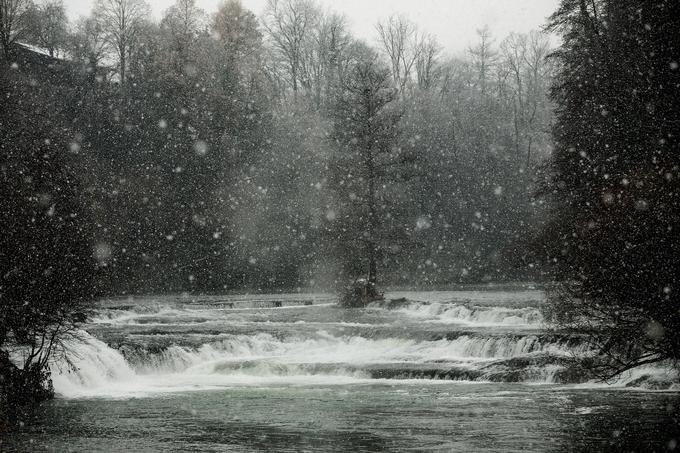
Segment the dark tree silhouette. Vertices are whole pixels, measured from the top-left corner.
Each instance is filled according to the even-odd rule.
[[[543,237],[543,255],[553,266],[554,276],[562,282],[556,292],[553,316],[560,324],[586,334],[601,350],[602,358],[592,365],[606,378],[638,365],[680,358],[680,268],[677,264],[680,248],[678,228],[680,217],[679,177],[680,73],[677,66],[680,59],[680,3],[672,1],[607,0],[603,1],[564,0],[552,19],[552,30],[563,33],[565,45],[554,55],[561,67],[553,95],[558,107],[554,135],[557,144],[549,169],[548,194],[554,201],[554,216]]]
[[[374,60],[367,60],[358,63],[346,81],[334,112],[334,137],[339,149],[333,164],[332,184],[336,192],[336,201],[338,209],[331,220],[333,240],[343,249],[349,269],[366,276],[369,283],[376,284],[378,275],[378,264],[386,238],[389,208],[382,183],[387,176],[387,168],[398,164],[406,157],[393,148],[400,114],[394,103],[398,92],[391,86],[389,71],[381,66]]]
[[[3,101],[0,113],[0,264],[0,399],[17,406],[51,396],[48,365],[54,356],[63,352],[65,343],[77,333],[78,325],[86,319],[90,302],[94,295],[94,274],[96,263],[93,251],[92,227],[86,216],[86,201],[77,174],[83,171],[78,166],[80,149],[73,133],[67,126],[60,103],[68,95],[44,79],[39,83],[17,70],[1,69],[0,74],[0,91]]]

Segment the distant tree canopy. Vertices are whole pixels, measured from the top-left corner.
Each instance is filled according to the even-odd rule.
[[[149,6],[142,0],[97,0],[92,15],[71,26],[64,24],[63,4],[55,0],[0,0],[21,6],[10,27],[1,30],[13,50],[25,42],[59,58],[69,69],[51,77],[51,85],[72,87],[60,110],[85,158],[86,168],[77,178],[88,195],[95,243],[99,245],[100,284],[110,292],[219,291],[248,287],[254,289],[331,287],[348,277],[366,276],[385,284],[413,285],[537,277],[535,270],[514,266],[517,241],[538,225],[543,206],[531,197],[536,166],[550,153],[549,125],[552,113],[547,91],[553,73],[544,59],[548,42],[545,34],[514,35],[497,45],[489,30],[480,30],[480,42],[459,58],[447,58],[435,39],[404,18],[391,17],[376,26],[376,48],[351,36],[345,18],[307,0],[271,0],[260,19],[236,0],[224,1],[213,15],[204,13],[194,0],[176,0],[156,23],[149,20]],[[382,77],[376,103],[390,93],[389,103],[372,106],[379,114],[361,124],[362,91],[350,92],[362,64]],[[3,62],[30,80],[39,78],[10,52]],[[366,152],[375,157],[374,178],[367,178]],[[377,127],[382,120],[385,131],[360,129]]]
[[[554,130],[556,145],[550,164],[546,192],[552,201],[552,215],[543,237],[541,253],[561,282],[555,303],[556,319],[562,324],[587,334],[603,353],[602,374],[608,376],[641,364],[680,358],[680,267],[677,263],[680,252],[680,173],[680,144],[678,134],[680,119],[680,34],[680,3],[673,1],[603,0],[592,2],[565,0],[551,19],[552,29],[563,33],[564,45],[554,54],[560,68],[553,93],[558,108]]]

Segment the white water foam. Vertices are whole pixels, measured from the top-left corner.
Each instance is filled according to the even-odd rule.
[[[535,303],[511,300],[506,307],[491,305],[493,298],[487,295],[464,301],[459,293],[455,302],[448,293],[428,300],[422,292],[417,301],[393,304],[373,304],[369,310],[376,311],[365,318],[357,318],[363,312],[326,309],[303,315],[295,310],[269,318],[248,309],[218,308],[156,300],[152,303],[103,308],[94,322],[97,334],[105,338],[109,331],[125,337],[124,344],[118,351],[87,334],[83,343],[74,344],[72,359],[75,369],[53,366],[53,379],[56,392],[67,397],[125,397],[241,386],[312,385],[407,382],[416,377],[421,385],[442,381],[437,379],[470,379],[478,382],[507,380],[541,384],[559,382],[568,357],[590,355],[587,344],[534,334],[543,322]],[[465,334],[451,339],[423,340],[422,328],[455,336],[455,328],[420,323],[466,324]],[[517,329],[479,329],[478,334],[470,334],[467,326],[511,326]],[[621,386],[635,384],[649,374],[641,373],[616,383]],[[414,326],[415,336],[406,331],[404,337],[388,327]],[[194,347],[169,343],[195,337]],[[163,324],[162,328],[147,330],[138,328],[140,324]],[[337,327],[361,327],[361,337],[352,329],[333,329]],[[279,311],[286,308],[309,309],[303,306],[270,308]],[[247,328],[229,329],[244,323],[253,324]],[[191,325],[190,331],[170,328]],[[404,324],[404,315],[412,319]],[[372,333],[370,327],[382,327]],[[270,309],[255,306],[257,311]],[[398,335],[383,338],[373,336]]]
[[[501,359],[539,354],[567,355],[574,351],[565,344],[542,343],[537,336],[505,337],[475,337],[464,335],[453,340],[421,341],[394,338],[372,339],[357,336],[339,337],[320,331],[315,337],[280,340],[269,334],[261,333],[254,335],[231,335],[221,340],[195,348],[173,345],[158,353],[131,353],[128,361],[121,353],[89,335],[84,342],[74,345],[72,359],[75,369],[70,370],[66,367],[55,367],[53,380],[56,392],[65,396],[122,395],[163,391],[180,391],[238,385],[252,385],[265,382],[309,383],[322,381],[328,383],[369,378],[369,374],[362,371],[362,367],[389,364],[448,366],[453,365],[474,368]],[[550,373],[547,368],[545,373],[534,373],[539,381],[551,382]]]
[[[400,306],[394,310],[426,322],[436,322],[450,324],[458,324],[482,327],[506,326],[511,327],[540,327],[543,322],[543,318],[538,308],[532,307],[513,308],[490,306],[472,306],[467,304],[447,303],[427,303],[414,301]],[[368,306],[372,308],[381,308],[384,303],[378,302]]]

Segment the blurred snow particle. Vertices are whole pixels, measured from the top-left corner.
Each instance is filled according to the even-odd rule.
[[[207,218],[204,216],[197,214],[193,214],[192,219],[193,223],[199,226],[206,226],[207,224]]]
[[[168,125],[166,120],[162,119],[158,121],[158,126],[160,129],[164,129],[167,128]]]
[[[664,330],[663,326],[659,323],[655,321],[649,321],[646,326],[646,335],[650,338],[654,340],[661,340],[664,336]]]
[[[198,72],[196,65],[189,63],[191,64],[187,64],[184,69],[185,74],[191,77],[195,76]]]
[[[70,143],[69,148],[70,152],[74,153],[78,153],[80,151],[81,147],[79,143],[75,141],[74,141]]]
[[[503,188],[501,186],[497,186],[494,190],[494,195],[499,196],[501,196],[503,191]]]
[[[639,211],[645,211],[649,208],[648,203],[646,200],[640,199],[641,200],[637,200],[635,204],[635,209]]]
[[[671,61],[669,65],[672,71],[673,70],[677,70],[679,66],[678,62],[676,61]]]
[[[52,195],[48,193],[41,193],[37,195],[38,201],[38,202],[41,206],[46,207],[50,205],[52,200]]]
[[[93,253],[95,258],[100,264],[104,264],[111,256],[112,252],[111,248],[109,244],[104,242],[100,242],[95,244],[93,248]]]
[[[194,150],[197,155],[202,156],[206,155],[208,151],[208,145],[205,141],[201,140],[199,140],[194,143]]]
[[[326,213],[326,219],[330,221],[332,221],[336,219],[336,215],[335,211],[331,210],[328,210]]]
[[[428,229],[431,227],[431,223],[430,219],[424,216],[420,216],[416,221],[416,230],[419,230]]]

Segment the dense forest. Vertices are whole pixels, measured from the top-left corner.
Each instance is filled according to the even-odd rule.
[[[94,226],[94,253],[99,262],[101,288],[110,293],[202,290],[334,287],[336,282],[368,273],[369,254],[379,263],[381,283],[405,285],[533,278],[529,268],[516,267],[517,245],[536,224],[543,207],[533,200],[533,180],[539,164],[550,154],[551,105],[547,95],[552,76],[547,35],[537,32],[496,40],[488,29],[479,30],[479,40],[463,56],[449,57],[436,40],[404,17],[390,17],[376,25],[376,41],[367,44],[351,36],[347,19],[306,0],[271,1],[259,19],[237,1],[224,2],[215,14],[205,15],[192,0],[180,0],[165,12],[158,23],[149,21],[149,6],[139,0],[102,0],[97,3],[91,16],[69,25],[61,2],[9,1],[17,7],[5,52],[9,77],[23,80],[22,92],[51,90],[63,100],[58,115],[71,136],[65,152],[76,155],[86,170],[78,173]],[[384,124],[353,124],[355,136],[370,128],[376,142],[374,168],[370,175],[358,154],[364,148],[348,128],[348,115],[360,108],[363,89],[382,90]],[[369,86],[380,76],[380,86]]]

